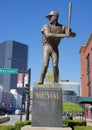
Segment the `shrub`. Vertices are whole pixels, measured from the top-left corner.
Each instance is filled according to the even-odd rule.
[[[75,130],[92,130],[92,126],[78,126],[73,129]]]
[[[74,127],[77,126],[86,126],[87,125],[85,120],[63,120],[63,124],[67,126],[72,128],[72,130],[74,130]]]
[[[0,125],[0,130],[15,130],[15,126],[11,125],[2,125],[1,127]]]
[[[21,130],[21,126],[22,127],[26,125],[31,125],[31,121],[24,121],[20,122],[16,122],[15,125],[15,130]]]

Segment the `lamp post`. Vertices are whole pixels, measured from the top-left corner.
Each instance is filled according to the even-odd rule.
[[[29,113],[30,101],[30,79],[31,73],[31,69],[29,69],[28,72],[28,84],[26,84],[26,91],[27,97],[27,101],[26,114],[26,120],[29,120]]]
[[[24,76],[23,74],[23,78],[22,89],[22,93],[21,106],[20,117],[20,121],[22,121],[22,112],[23,106],[24,94]]]

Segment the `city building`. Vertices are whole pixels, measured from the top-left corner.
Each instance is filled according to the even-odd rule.
[[[79,53],[80,53],[81,69],[81,80],[82,92],[82,96],[80,102],[81,103],[84,105],[85,109],[89,110],[88,111],[88,117],[92,119],[92,33],[91,33],[89,38],[86,44],[81,46]]]
[[[92,96],[92,33],[89,38],[87,43],[86,44],[81,46],[79,53],[80,53],[81,67],[81,80],[82,92],[82,96]]]
[[[66,90],[70,91],[74,91],[77,95],[78,97],[81,96],[81,88],[79,83],[77,82],[71,82],[68,80],[62,80],[59,82],[61,86],[63,91],[67,91]]]
[[[11,102],[11,96],[10,92],[4,91],[3,89],[2,98],[2,106],[6,108],[6,110],[8,110]]]
[[[3,87],[0,86],[0,108],[5,109],[7,111],[11,111],[16,109],[20,109],[21,108],[22,96],[23,95],[21,95],[18,93],[17,93],[16,89],[11,89],[10,92],[5,91],[3,88]]]
[[[75,92],[73,91],[65,90],[65,92],[64,90],[62,94],[63,102],[67,102],[78,103],[77,99],[76,101],[77,97],[77,96]]]
[[[0,44],[0,68],[17,68],[19,72],[20,71],[27,71],[28,55],[28,46],[22,43],[15,41],[9,40],[11,41],[5,41]],[[10,89],[17,89],[18,91],[18,93],[22,93],[21,91],[22,89],[16,87],[17,85],[17,74],[0,74],[0,84],[3,86],[4,90],[8,91],[9,93]]]
[[[11,96],[10,92],[4,91],[3,87],[1,85],[0,87],[0,108],[2,108],[6,110],[10,110],[9,109],[11,102]]]
[[[19,95],[15,89],[11,89],[10,92],[12,96],[11,97],[11,107],[15,109],[21,109],[22,97],[20,94]]]
[[[0,106],[2,106],[2,98],[3,88],[0,84]]]

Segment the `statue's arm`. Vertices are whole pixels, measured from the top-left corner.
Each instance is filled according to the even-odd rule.
[[[44,32],[47,38],[48,37],[58,37],[62,38],[67,37],[67,35],[62,33],[63,34],[59,34],[51,33],[47,30],[44,30]]]
[[[46,37],[57,37],[61,38],[68,37],[75,37],[76,35],[71,29],[71,27],[68,32],[68,28],[64,26],[63,25],[63,30],[61,34],[53,33],[49,30],[48,25],[45,25],[42,29],[41,31],[45,34]]]
[[[67,37],[75,37],[76,35],[76,33],[71,31],[69,32],[64,33],[60,34],[51,33],[47,30],[44,31],[44,32],[47,38],[48,37],[58,37],[62,38]]]

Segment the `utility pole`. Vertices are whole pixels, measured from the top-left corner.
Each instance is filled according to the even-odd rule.
[[[26,84],[26,96],[27,94],[26,98],[27,96],[27,100],[26,113],[26,120],[29,120],[29,113],[30,101],[30,81],[31,73],[31,69],[28,69],[28,84]]]
[[[24,94],[24,76],[23,74],[23,78],[22,89],[22,95],[21,106],[20,117],[20,121],[22,121],[22,112],[23,106]]]
[[[20,117],[20,121],[22,121],[22,111],[23,101],[25,100],[24,97],[25,96],[26,96],[26,120],[29,120],[29,114],[30,100],[30,81],[31,73],[31,69],[28,69],[28,71],[21,71],[22,75],[23,73],[23,78],[22,91],[22,97],[21,110]],[[26,81],[24,81],[25,74],[29,75],[28,76],[27,81],[26,85],[25,83]],[[25,92],[25,95],[24,94]]]

